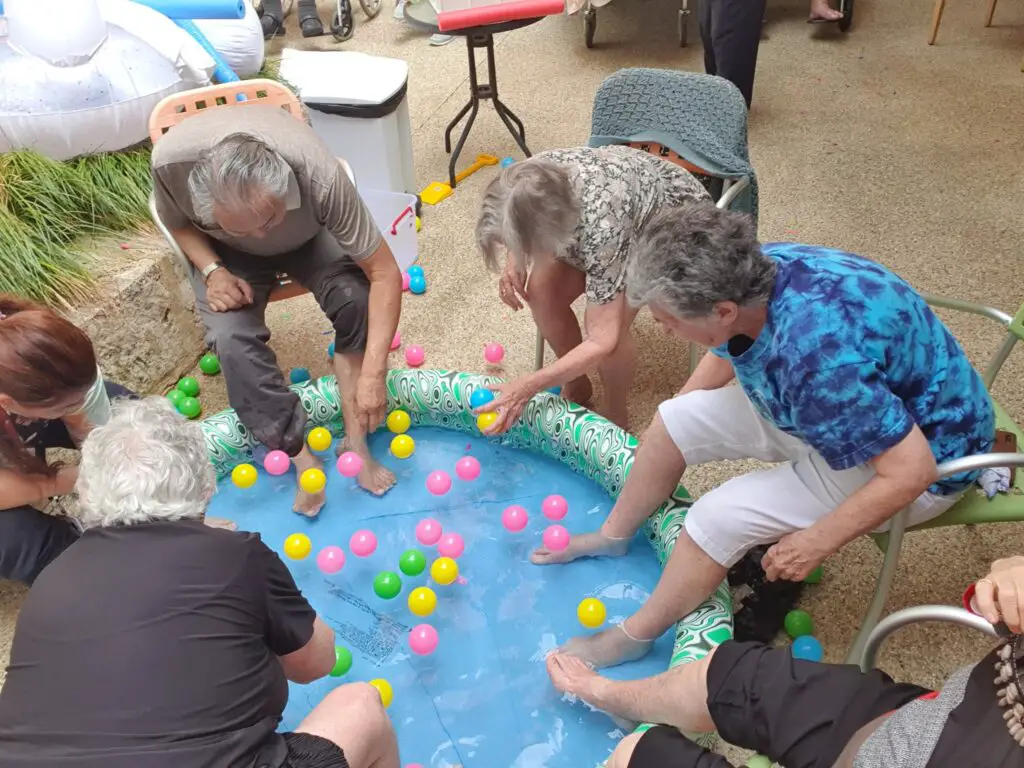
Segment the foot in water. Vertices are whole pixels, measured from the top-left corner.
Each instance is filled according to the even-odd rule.
[[[307,517],[313,518],[318,515],[326,500],[326,495],[324,491],[311,495],[298,486],[293,507],[293,511]],[[323,464],[309,453],[308,459],[304,453],[292,459],[296,466],[296,478],[301,477],[302,473],[311,468],[323,469]]]
[[[531,562],[538,565],[557,564],[567,563],[583,557],[607,556],[612,557],[625,555],[629,547],[629,539],[618,539],[609,537],[599,532],[581,534],[571,537],[569,545],[564,551],[554,552],[544,547],[537,548],[531,555]]]
[[[363,462],[363,468],[358,475],[357,481],[363,489],[377,496],[383,495],[395,485],[396,479],[395,474],[375,460],[365,446],[361,449],[353,448],[347,437],[336,447],[339,455],[346,451],[352,451],[358,454]]]
[[[811,0],[809,22],[832,22],[837,21],[843,17],[843,12],[834,9],[830,6],[828,0]]]
[[[594,668],[605,668],[640,659],[647,655],[653,645],[653,641],[637,640],[628,635],[620,623],[594,635],[574,637],[557,650],[557,652],[573,656]]]

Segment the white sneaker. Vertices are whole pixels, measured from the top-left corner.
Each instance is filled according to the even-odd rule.
[[[430,35],[429,42],[430,46],[443,46],[448,44],[455,39],[455,35],[449,35],[438,33]]]
[[[393,16],[394,20],[404,21],[404,11],[406,4],[407,0],[397,0],[394,7]]]

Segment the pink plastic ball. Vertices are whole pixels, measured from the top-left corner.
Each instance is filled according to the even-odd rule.
[[[423,347],[418,345],[409,345],[405,351],[405,358],[408,365],[412,367],[417,367],[423,364],[425,357],[425,353]]]
[[[517,505],[513,505],[506,508],[502,514],[502,524],[509,532],[518,532],[523,530],[528,523],[528,512],[522,507]]]
[[[363,468],[363,462],[360,456],[356,453],[352,451],[346,451],[339,456],[337,462],[337,470],[343,476],[351,478],[357,476]]]
[[[374,533],[368,530],[359,530],[353,534],[350,540],[350,549],[355,556],[366,557],[373,554],[377,547],[377,539]]]
[[[465,544],[461,535],[454,533],[444,534],[438,546],[438,551],[441,556],[448,557],[454,559],[459,558],[465,549]]]
[[[553,525],[544,530],[543,537],[543,543],[545,548],[552,552],[560,552],[566,549],[570,542],[570,535],[567,529],[560,525]]]
[[[266,471],[271,475],[278,476],[287,472],[291,463],[289,456],[284,452],[280,450],[272,450],[265,456],[263,464]]]
[[[431,472],[427,479],[426,484],[428,491],[435,495],[444,495],[451,489],[452,483],[451,476],[446,472],[439,470]]]
[[[475,457],[469,456],[465,456],[457,462],[455,469],[457,475],[461,480],[470,481],[477,479],[481,472],[481,467],[480,463]]]
[[[403,272],[402,277],[402,291],[408,291],[410,286],[411,277],[408,272]]]
[[[416,531],[416,536],[417,540],[421,545],[428,546],[432,546],[438,543],[442,536],[443,531],[442,526],[439,522],[433,519],[427,518],[422,520],[417,524]]]
[[[409,764],[404,767],[406,768],[423,768],[425,767],[421,765],[423,764]]]
[[[555,521],[560,521],[565,517],[568,511],[568,501],[562,496],[557,494],[546,497],[542,503],[542,513],[549,519]]]
[[[492,342],[485,345],[484,356],[488,363],[497,364],[503,360],[505,353],[504,346],[496,342]]]
[[[412,629],[409,636],[409,644],[412,651],[419,655],[428,655],[433,652],[437,648],[439,640],[437,631],[430,624],[420,624]]]
[[[340,571],[343,567],[345,563],[345,556],[343,550],[337,546],[332,545],[324,548],[318,553],[316,561],[317,565],[324,574],[334,574]]]
[[[390,348],[392,351],[397,349],[401,346],[402,340],[400,331],[396,331],[391,344]]]

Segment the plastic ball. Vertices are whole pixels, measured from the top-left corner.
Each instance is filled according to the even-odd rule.
[[[568,502],[563,496],[555,494],[546,497],[542,503],[542,513],[549,519],[555,521],[560,521],[565,517],[568,511]]]
[[[421,545],[428,546],[432,546],[438,543],[442,536],[443,531],[442,526],[437,520],[427,518],[420,521],[416,527],[416,536],[417,540]]]
[[[331,446],[333,439],[330,431],[322,427],[316,427],[307,435],[307,443],[312,450],[320,452],[325,451]]]
[[[411,425],[411,419],[408,413],[403,410],[395,410],[390,413],[386,420],[386,425],[391,432],[397,434],[402,434],[408,431]]]
[[[410,275],[409,289],[412,294],[420,295],[426,292],[427,286],[425,277],[421,275]]]
[[[345,556],[343,551],[339,546],[331,545],[324,548],[318,553],[316,561],[317,565],[322,572],[326,574],[334,574],[340,571],[343,567],[345,563]]]
[[[470,397],[470,407],[474,410],[494,400],[495,396],[494,392],[488,389],[480,388],[473,391]]]
[[[774,763],[771,759],[760,755],[755,755],[750,758],[746,764],[747,768],[773,768]]]
[[[436,608],[437,600],[436,593],[431,589],[427,587],[418,587],[411,592],[408,598],[408,607],[413,614],[419,617],[426,617],[432,614]]]
[[[543,537],[543,541],[544,547],[552,552],[560,552],[566,549],[570,542],[571,537],[567,529],[560,525],[553,525],[544,530]]]
[[[377,690],[381,697],[382,704],[386,708],[390,707],[393,700],[393,690],[390,684],[385,679],[374,679],[369,681],[369,685],[373,686]]]
[[[397,573],[389,571],[385,571],[378,574],[375,578],[373,584],[373,588],[376,595],[381,598],[387,600],[395,598],[401,591],[401,580]]]
[[[336,656],[335,663],[330,673],[331,677],[340,677],[345,675],[351,669],[353,662],[353,658],[351,652],[343,646],[336,646]]]
[[[417,232],[420,232],[422,228],[422,222],[420,217],[416,215],[415,220],[415,227]]]
[[[338,471],[342,476],[350,478],[355,477],[360,473],[363,467],[363,460],[358,454],[352,451],[344,451],[338,458],[336,465]]]
[[[202,408],[201,404],[198,399],[188,396],[184,396],[177,405],[178,411],[189,419],[195,419],[201,414]]]
[[[291,462],[290,457],[284,452],[280,450],[274,450],[267,453],[263,462],[264,469],[271,475],[278,476],[285,474],[289,469]]]
[[[429,473],[426,483],[426,486],[429,492],[435,495],[444,495],[451,489],[452,483],[452,479],[448,473],[440,470]]]
[[[305,367],[295,367],[290,370],[289,375],[290,382],[293,384],[298,384],[304,382],[309,381],[311,377],[310,372]]]
[[[522,507],[517,505],[513,505],[506,508],[502,514],[502,524],[509,532],[518,532],[523,530],[527,525],[529,520],[527,511]]]
[[[422,266],[417,264],[413,264],[415,265],[410,266],[407,271],[411,278],[416,276],[423,277],[426,275]]]
[[[426,567],[426,559],[421,551],[414,549],[409,549],[402,553],[399,560],[399,566],[402,573],[409,577],[421,575]]]
[[[206,375],[212,376],[221,373],[221,367],[218,358],[213,353],[207,353],[199,360],[199,369]]]
[[[425,353],[423,347],[418,345],[409,345],[405,351],[405,358],[408,365],[412,367],[417,367],[423,364],[425,360]]]
[[[235,486],[242,489],[246,489],[251,487],[257,482],[258,474],[255,467],[247,463],[242,463],[233,468],[231,475],[231,479]]]
[[[450,585],[458,578],[459,570],[456,561],[448,557],[439,557],[431,566],[430,572],[433,580],[437,583],[444,586]]]
[[[408,291],[410,286],[410,282],[411,278],[408,272],[404,272],[402,276],[402,291]]]
[[[824,574],[823,566],[819,565],[811,571],[811,573],[804,579],[804,583],[813,585],[818,584],[822,581]]]
[[[577,616],[580,623],[586,628],[595,629],[603,625],[606,619],[607,613],[604,604],[599,600],[595,598],[586,598],[579,603],[577,610]]]
[[[169,401],[177,408],[186,397],[186,396],[181,390],[174,388],[168,392],[166,396]]]
[[[299,480],[299,484],[302,490],[310,494],[317,494],[323,491],[326,485],[326,477],[323,471],[317,468],[311,468],[304,471],[301,475]]]
[[[791,638],[796,639],[800,637],[813,634],[814,630],[814,623],[810,614],[805,611],[797,609],[787,613],[784,619],[784,626],[787,633]]]
[[[561,394],[561,386],[554,386],[545,390],[553,395],[558,396]]]
[[[309,556],[312,546],[309,537],[304,534],[298,533],[290,535],[285,541],[283,549],[286,556],[292,559],[301,560]]]
[[[428,655],[436,650],[439,640],[438,634],[434,627],[428,624],[421,624],[412,629],[409,636],[409,645],[411,650],[418,655]]]
[[[813,662],[820,662],[823,657],[823,648],[820,642],[812,635],[805,635],[795,639],[792,645],[792,654],[795,659],[800,659]]]
[[[392,440],[390,446],[391,453],[398,459],[408,459],[413,453],[415,449],[415,441],[409,436],[405,434],[398,434]]]
[[[331,342],[327,349],[327,355],[329,360],[333,360],[336,350],[336,342]]]
[[[500,164],[500,168],[506,168],[514,164],[515,162],[514,158],[508,156],[501,159]]]
[[[481,467],[480,463],[475,457],[469,456],[463,456],[456,464],[455,470],[457,475],[461,480],[468,481],[476,480],[479,476],[481,472]]]
[[[504,359],[505,351],[504,346],[496,342],[492,342],[485,345],[484,354],[485,360],[491,364],[498,364]]]
[[[187,376],[182,378],[178,381],[177,388],[187,396],[193,398],[198,396],[200,392],[200,386],[198,380],[193,377]]]
[[[481,432],[485,433],[497,422],[499,415],[493,412],[485,412],[477,415],[477,427]]]
[[[377,545],[377,539],[374,533],[368,530],[359,530],[354,533],[350,539],[349,546],[352,553],[359,557],[367,557],[375,552]]]
[[[465,544],[462,536],[456,533],[450,533],[444,535],[438,545],[438,550],[439,554],[445,557],[456,559],[462,555],[465,549]]]
[[[396,331],[391,343],[390,348],[392,351],[397,349],[401,346],[402,340],[400,331]]]

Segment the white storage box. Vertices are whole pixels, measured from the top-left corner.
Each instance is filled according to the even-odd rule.
[[[336,155],[345,159],[351,165],[360,190],[373,189],[412,194],[417,194],[407,100],[408,64],[402,60],[373,56],[358,52],[327,52],[284,49],[279,77],[297,90],[309,113],[312,127]]]
[[[361,180],[357,175],[360,195],[366,204],[389,246],[401,270],[406,271],[417,259],[417,236],[415,223],[417,198],[413,195],[379,190],[369,190],[363,187]]]

